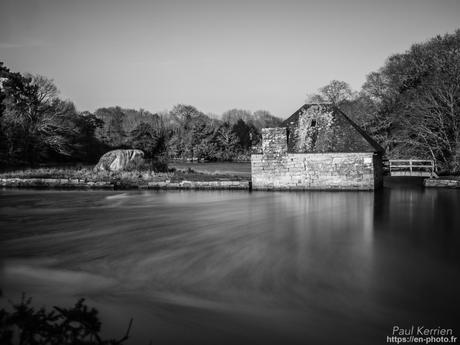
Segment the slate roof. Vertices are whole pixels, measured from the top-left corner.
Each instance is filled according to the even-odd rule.
[[[289,135],[288,140],[288,150],[291,152],[298,152],[295,141],[299,139],[295,137],[299,124],[299,116],[310,108],[319,106],[325,112],[332,114],[332,122],[328,125],[314,129],[314,141],[310,148],[300,151],[305,153],[324,152],[374,152],[383,153],[384,149],[361,128],[346,115],[337,107],[330,103],[312,103],[310,104],[305,104],[301,107],[282,123],[280,127],[287,127]]]

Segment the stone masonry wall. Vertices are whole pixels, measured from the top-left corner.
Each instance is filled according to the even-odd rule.
[[[287,153],[287,137],[285,128],[272,128],[262,130],[262,154],[253,154],[251,160],[252,189],[261,189],[291,190],[322,189],[363,190],[372,190],[379,187],[381,180],[380,161],[379,156],[371,152],[334,153]]]
[[[262,129],[262,152],[266,155],[270,155],[271,157],[283,155],[287,153],[287,129],[283,127],[284,128],[266,128]]]
[[[113,181],[89,181],[82,179],[63,179],[41,178],[2,178],[0,181],[0,188],[29,188],[52,189],[99,189],[116,190],[125,189],[129,190],[134,189],[187,189],[220,190],[249,190],[251,187],[249,181],[242,180],[234,181],[191,181],[171,182],[171,180],[154,182],[140,181],[136,182],[119,184]]]

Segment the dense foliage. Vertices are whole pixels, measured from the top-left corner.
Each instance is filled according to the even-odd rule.
[[[130,147],[142,149],[149,158],[166,156],[170,159],[234,160],[249,159],[251,147],[260,141],[260,129],[264,127],[277,126],[282,121],[265,111],[258,111],[253,114],[248,111],[235,109],[225,112],[220,120],[214,115],[207,115],[190,105],[179,104],[175,106],[168,112],[157,114],[153,114],[143,110],[138,111],[125,109],[119,107],[103,108],[96,110],[95,117],[103,121],[103,125],[96,130],[96,138],[110,147]]]

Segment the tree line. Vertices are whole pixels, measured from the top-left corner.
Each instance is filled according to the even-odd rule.
[[[11,71],[0,62],[0,164],[5,165],[25,164],[32,165],[45,162],[94,162],[107,150],[117,148],[138,148],[143,150],[147,157],[163,157],[167,159],[240,160],[249,159],[252,147],[260,142],[261,128],[278,126],[282,121],[267,111],[260,110],[253,113],[246,110],[232,109],[218,116],[213,114],[205,114],[193,106],[181,104],[175,106],[170,110],[153,114],[145,110],[124,109],[119,107],[99,108],[94,113],[77,111],[73,103],[59,98],[57,88],[52,81],[42,76],[16,73]],[[387,158],[410,158],[433,159],[441,169],[453,173],[460,173],[460,29],[453,33],[435,37],[425,42],[415,44],[406,52],[390,56],[379,70],[369,74],[360,91],[354,91],[346,82],[335,80],[307,97],[307,102],[332,102],[338,106],[376,139],[385,149]]]
[[[231,109],[219,116],[212,114],[205,114],[193,106],[181,104],[175,106],[169,111],[154,113],[144,110],[124,109],[118,106],[98,109],[93,113],[87,111],[79,112],[71,101],[58,98],[58,90],[53,81],[40,75],[22,74],[11,71],[0,61],[0,165],[5,166],[29,165],[34,166],[41,163],[96,162],[102,154],[112,149],[123,148],[135,148],[143,150],[147,158],[164,160],[173,159],[228,160],[249,160],[251,147],[260,141],[261,128],[278,126],[282,120],[264,110],[254,112],[238,109]]]
[[[205,114],[191,105],[178,104],[170,110],[153,114],[144,110],[123,109],[119,107],[101,108],[95,111],[94,115],[97,119],[102,120],[102,125],[97,128],[95,132],[96,137],[110,147],[132,147],[142,149],[149,158],[165,156],[169,159],[231,160],[249,160],[252,146],[260,142],[261,128],[281,125],[282,120],[263,110],[252,113],[246,110],[232,109],[223,113],[220,117],[212,114]]]
[[[306,102],[331,102],[336,104],[379,142],[385,149],[387,158],[407,158],[432,159],[442,171],[460,174],[460,29],[453,33],[435,37],[423,43],[415,44],[406,52],[390,56],[379,70],[368,75],[360,91],[354,91],[346,82],[334,80],[327,85],[319,89],[318,93],[309,95]]]

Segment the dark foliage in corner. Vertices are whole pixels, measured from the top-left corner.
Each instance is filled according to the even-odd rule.
[[[72,308],[67,308],[55,307],[50,311],[44,308],[36,309],[31,306],[31,299],[24,296],[18,304],[12,303],[12,312],[5,309],[0,309],[0,344],[7,345],[19,344],[22,345],[64,345],[69,344],[76,345],[123,345],[129,336],[129,332],[132,324],[131,320],[125,335],[120,339],[116,340],[114,339],[104,340],[100,338],[101,323],[99,319],[97,310],[86,305],[83,299],[78,300]]]

